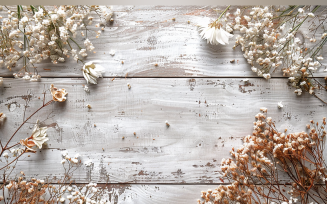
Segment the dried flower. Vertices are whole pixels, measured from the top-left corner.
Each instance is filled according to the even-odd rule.
[[[0,61],[0,66],[3,65],[9,69],[16,66],[19,59],[23,58],[23,67],[15,77],[33,81],[38,81],[39,77],[23,73],[30,72],[29,68],[35,69],[34,64],[40,63],[44,60],[50,59],[52,63],[57,64],[64,61],[71,56],[76,61],[83,61],[79,58],[87,56],[87,51],[93,51],[95,49],[91,41],[88,38],[81,43],[76,39],[79,32],[84,37],[84,29],[88,30],[87,26],[92,24],[93,21],[92,12],[96,13],[101,22],[101,30],[104,30],[104,26],[108,21],[112,20],[113,13],[109,7],[105,6],[92,5],[88,6],[82,5],[63,5],[59,6],[44,7],[21,6],[13,11],[9,10],[8,18],[3,18],[0,15],[0,22],[2,30],[0,37],[1,46],[0,47],[0,53],[2,53],[2,58]],[[69,45],[74,42],[80,49],[79,53]],[[97,37],[101,35],[101,31],[97,31]],[[22,51],[16,49],[21,47]],[[100,26],[99,22],[96,27]]]
[[[229,33],[230,29],[229,25],[228,27],[225,28],[229,31],[228,32],[226,31],[222,28],[222,24],[220,22],[221,18],[226,12],[229,8],[231,6],[228,6],[219,17],[218,19],[211,23],[209,23],[204,20],[204,21],[200,23],[199,28],[201,32],[200,35],[203,38],[201,39],[206,39],[208,44],[209,43],[214,45],[223,44],[221,45],[229,44],[229,38],[233,37],[233,35]]]
[[[9,156],[8,152],[4,152],[3,154],[3,158],[4,157],[8,158]]]
[[[201,39],[206,39],[208,44],[209,43],[214,45],[223,44],[221,45],[229,44],[229,38],[233,37],[234,36],[223,29],[221,28],[223,27],[217,28],[209,24],[203,24],[199,26],[201,31],[200,36],[203,38]]]
[[[37,120],[35,126],[34,126],[31,138],[34,143],[41,149],[42,148],[42,144],[50,139],[47,136],[46,132],[48,128],[46,127],[39,127],[39,120]]]
[[[279,107],[277,108],[281,108],[279,109],[283,108],[283,105],[281,100],[280,102],[278,102],[277,106]]]
[[[312,13],[308,13],[309,18],[310,17],[314,17],[315,15]]]
[[[88,83],[97,84],[97,78],[102,77],[102,73],[104,72],[104,68],[100,65],[92,63],[93,62],[87,62],[89,63],[85,63],[83,67],[83,75],[87,82]]]
[[[6,115],[4,113],[0,113],[0,125],[2,125],[6,118]]]
[[[28,151],[33,152],[35,152],[35,150],[31,148],[34,147],[36,145],[41,149],[44,142],[48,141],[50,139],[47,137],[46,130],[47,132],[47,127],[39,127],[39,120],[37,120],[35,125],[33,129],[31,137],[27,138],[24,140],[20,140],[20,144],[26,147]]]
[[[32,141],[28,139],[30,138],[25,138],[27,139],[22,139],[20,140],[20,144],[26,147],[26,151],[29,152],[35,153],[37,151],[31,148],[35,146],[35,143]]]
[[[266,79],[272,78],[271,77],[269,73],[267,74],[263,74],[263,77]]]
[[[323,149],[325,145],[323,138],[326,136],[326,121],[325,117],[321,125],[312,121],[312,128],[309,133],[303,131],[294,133],[286,134],[287,129],[283,132],[279,132],[271,118],[267,116],[265,109],[265,113],[257,113],[253,128],[253,134],[244,137],[242,146],[236,150],[233,147],[230,153],[232,158],[221,160],[221,170],[224,176],[224,179],[228,179],[231,183],[230,185],[220,185],[214,190],[201,191],[201,196],[204,200],[203,204],[216,203],[257,203],[258,200],[264,200],[268,203],[282,203],[289,204],[299,202],[305,204],[325,198],[313,192],[326,192],[326,186],[320,184],[326,181],[327,176],[326,165]],[[285,186],[279,181],[281,177],[291,183],[290,187],[290,191],[286,192],[281,186]],[[310,128],[310,124],[306,127]]]
[[[84,163],[86,167],[87,166],[88,167],[92,165],[92,161],[90,160],[89,160]]]
[[[115,50],[110,50],[109,54],[112,56],[116,55],[115,54]]]
[[[84,91],[88,93],[90,92],[90,90],[88,86],[86,84],[84,87]]]
[[[55,85],[51,84],[50,88],[52,96],[53,96],[53,99],[54,101],[63,102],[67,99],[66,98],[65,96],[69,93],[64,89],[59,89],[59,90],[55,87],[53,86]]]

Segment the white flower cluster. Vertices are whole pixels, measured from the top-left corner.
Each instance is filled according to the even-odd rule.
[[[310,74],[318,69],[321,65],[319,61],[323,60],[323,57],[319,56],[312,58],[305,52],[304,41],[297,37],[298,29],[309,15],[310,18],[315,15],[312,13],[305,14],[304,9],[299,8],[296,22],[282,22],[278,27],[274,26],[273,17],[275,17],[267,6],[263,8],[259,7],[254,7],[248,15],[240,16],[239,8],[235,13],[235,23],[227,23],[228,26],[240,31],[241,35],[236,36],[236,40],[234,48],[240,44],[244,56],[247,61],[252,67],[251,69],[259,76],[267,79],[272,78],[270,74],[278,68],[282,68],[284,76],[288,76],[292,86],[296,88],[295,92],[300,96],[304,88],[309,89],[309,93],[312,94],[314,88],[312,84],[310,86],[304,81]],[[316,42],[315,38],[311,38],[309,42]],[[288,23],[295,23],[294,27]],[[323,40],[326,36],[323,34],[322,38]],[[288,31],[286,26],[290,27]]]
[[[68,155],[68,151],[64,150],[66,151],[62,151],[61,154],[63,158],[61,162],[61,164],[65,164],[67,162],[71,164],[79,164],[80,162],[80,158],[79,160],[80,155],[78,154],[77,154],[73,157],[72,157]]]
[[[12,157],[16,157],[23,153],[25,149],[26,148],[13,148],[9,149],[10,150],[4,152],[2,155],[3,157],[7,158]]]
[[[0,18],[0,27],[1,31],[0,38],[0,53],[2,53],[0,61],[0,66],[4,66],[11,70],[11,68],[16,66],[17,62],[20,58],[24,58],[24,66],[23,73],[13,74],[17,78],[23,78],[32,81],[37,81],[41,76],[31,74],[27,72],[28,68],[49,58],[55,65],[59,62],[63,62],[72,55],[73,59],[76,60],[87,56],[87,51],[93,51],[95,48],[89,39],[84,40],[85,49],[76,42],[77,33],[81,30],[82,36],[85,35],[83,31],[91,33],[84,24],[91,25],[93,21],[92,12],[94,11],[99,15],[100,19],[110,20],[113,14],[111,10],[105,6],[95,6],[97,5],[87,6],[85,5],[77,6],[62,5],[58,7],[48,7],[47,9],[43,6],[32,9],[26,6],[22,6],[23,10],[20,11],[18,16],[18,10],[8,11],[8,18]],[[101,34],[103,27],[96,32],[96,38]],[[74,48],[75,44],[80,49],[78,53]],[[99,27],[98,23],[95,27]]]
[[[17,189],[23,190],[27,190],[27,192],[31,194],[36,190],[37,190],[35,186],[38,186],[38,184],[42,184],[41,185],[45,184],[45,181],[43,180],[32,178],[30,182],[26,181],[27,180],[22,180],[22,177],[17,181],[19,182],[14,181],[10,181],[10,182],[6,187],[9,191],[12,190],[19,190]]]
[[[64,203],[66,199],[69,200],[70,203],[83,204],[110,204],[112,203],[105,198],[95,199],[96,195],[99,194],[100,189],[98,188],[96,183],[92,183],[87,184],[84,188],[80,189],[72,187],[73,186],[63,187],[62,191],[64,192],[68,192],[70,194],[66,196],[66,198],[63,197],[59,198],[58,199],[59,202]]]

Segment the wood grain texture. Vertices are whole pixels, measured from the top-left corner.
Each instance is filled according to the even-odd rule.
[[[99,63],[105,67],[106,71],[104,77],[125,77],[126,73],[130,77],[258,77],[251,70],[243,56],[243,53],[238,46],[234,51],[232,48],[235,42],[234,37],[227,46],[206,44],[206,41],[201,39],[197,26],[206,16],[213,20],[217,18],[217,11],[221,12],[226,7],[222,6],[139,6],[113,6],[114,16],[115,20],[113,24],[108,24],[106,30],[102,32],[100,38],[96,40],[94,32],[89,32],[88,37],[94,44],[97,54],[90,53],[84,61],[93,61]],[[42,77],[82,77],[82,64],[69,60],[66,62],[53,65],[49,60],[37,65],[37,69]],[[12,77],[12,73],[17,72],[18,68],[14,68],[10,73],[5,67],[0,67],[0,76]],[[323,66],[315,75],[321,77],[327,76]],[[85,38],[78,37],[77,40],[82,46]],[[280,71],[271,75],[274,77],[282,77]],[[111,49],[116,51],[115,56],[108,55]],[[235,10],[237,6],[232,6],[231,13]],[[304,34],[308,34],[304,25],[303,30]],[[315,37],[319,38],[322,33],[317,33]],[[323,49],[323,55],[326,56],[326,49]],[[93,25],[89,29],[96,31]],[[326,64],[327,58],[321,63]],[[231,60],[235,60],[235,63],[230,63]],[[94,25],[98,22],[94,21]]]
[[[270,115],[282,132],[284,128],[297,132],[305,130],[305,125],[312,119],[319,121],[326,115],[326,106],[308,93],[298,97],[286,83],[286,79],[271,79],[269,83],[263,79],[251,79],[247,86],[242,79],[182,78],[178,79],[160,78],[104,79],[100,79],[98,85],[90,86],[91,92],[87,94],[83,89],[86,80],[82,79],[43,79],[38,83],[28,82],[18,79],[4,79],[4,85],[0,89],[0,108],[8,117],[4,126],[0,128],[2,140],[6,141],[12,133],[21,123],[25,103],[29,100],[26,117],[42,105],[42,91],[47,89],[52,82],[60,88],[65,88],[69,93],[66,103],[55,103],[36,114],[18,134],[15,141],[29,136],[34,122],[39,118],[46,126],[51,127],[48,132],[50,140],[47,147],[38,154],[32,155],[17,163],[17,172],[27,168],[26,175],[44,177],[51,175],[60,176],[64,172],[60,164],[61,159],[60,150],[67,150],[72,156],[77,153],[81,154],[83,162],[90,159],[95,163],[90,167],[84,166],[74,174],[77,182],[87,182],[91,181],[103,182],[105,175],[109,174],[111,183],[220,183],[220,160],[229,156],[229,152],[232,147],[239,147],[242,143],[240,138],[252,133],[252,125],[254,117],[261,107],[267,107]],[[284,108],[279,110],[276,104],[283,100]],[[131,90],[127,87],[126,83],[131,83]],[[91,105],[91,109],[86,108],[87,103]],[[164,123],[167,119],[170,127]]]
[[[107,193],[104,194],[105,199],[110,202],[110,204],[160,204],[197,204],[197,200],[200,199],[201,201],[201,191],[204,190],[213,189],[218,186],[214,184],[208,185],[179,185],[147,184],[110,184],[108,185],[98,185],[98,187],[104,187],[107,189]],[[65,199],[68,194],[70,193],[66,192],[64,195]],[[65,203],[68,203],[68,200],[66,199]],[[0,203],[4,203],[2,200]],[[73,189],[75,186],[73,184]]]
[[[10,72],[5,67],[0,67],[0,76],[6,77],[0,89],[0,112],[7,114],[7,119],[0,129],[1,141],[7,141],[17,127],[22,123],[26,106],[25,118],[42,105],[42,92],[48,89],[52,83],[59,88],[65,88],[69,93],[66,103],[54,103],[37,113],[19,132],[14,141],[30,136],[36,119],[40,119],[42,125],[48,127],[49,142],[35,154],[26,155],[18,162],[13,175],[23,170],[27,177],[47,178],[48,177],[63,177],[64,168],[61,164],[61,151],[67,150],[71,156],[79,152],[83,163],[91,159],[93,163],[89,168],[83,164],[74,174],[74,178],[77,183],[97,182],[103,183],[109,174],[109,187],[112,191],[111,203],[128,204],[195,203],[200,197],[200,190],[214,189],[221,182],[220,164],[221,158],[227,158],[232,147],[240,147],[242,137],[251,133],[255,115],[261,107],[267,107],[269,116],[273,118],[280,130],[289,129],[289,132],[306,130],[305,125],[312,119],[320,122],[322,118],[327,116],[326,105],[307,93],[301,96],[294,94],[294,89],[287,85],[287,79],[283,79],[280,73],[273,74],[274,79],[267,81],[256,76],[247,64],[240,49],[233,50],[233,40],[228,46],[214,46],[201,39],[196,26],[204,17],[217,18],[216,8],[221,12],[224,6],[113,6],[115,22],[107,27],[98,40],[92,32],[88,35],[96,48],[97,54],[89,54],[85,61],[93,61],[106,67],[105,78],[99,80],[99,85],[90,85],[91,93],[86,93],[83,89],[85,82],[81,72],[82,64],[71,61],[54,65],[48,61],[38,65],[38,70],[43,78],[37,83],[24,81],[20,79],[9,79],[17,68]],[[315,76],[323,77],[327,74],[322,67]],[[282,100],[284,109],[278,109],[276,104]],[[325,91],[317,94],[327,101]],[[114,56],[108,55],[111,48],[117,52]],[[244,78],[250,78],[249,85],[244,82]],[[127,88],[127,83],[131,83],[131,89]],[[86,108],[87,103],[91,105],[91,109]],[[0,15],[7,16],[4,10]],[[46,100],[51,99],[48,92]],[[171,126],[166,126],[166,119]],[[325,47],[322,54],[326,56]],[[86,40],[78,38],[79,42]],[[327,62],[325,57],[323,64]]]

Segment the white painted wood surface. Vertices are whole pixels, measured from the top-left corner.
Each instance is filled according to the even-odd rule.
[[[309,94],[298,96],[293,93],[293,89],[287,86],[286,79],[271,79],[269,84],[263,79],[251,79],[248,86],[244,86],[242,79],[182,78],[178,79],[158,78],[154,79],[146,78],[118,79],[101,79],[98,85],[90,86],[91,92],[87,94],[83,89],[86,80],[82,79],[44,79],[38,83],[28,82],[18,79],[5,79],[4,86],[0,89],[1,103],[1,109],[7,116],[6,125],[1,128],[2,139],[8,138],[12,132],[21,122],[26,97],[30,99],[29,106],[26,115],[30,114],[40,106],[43,101],[37,98],[41,96],[42,91],[46,89],[53,83],[60,88],[64,88],[69,92],[67,101],[63,103],[56,103],[37,114],[29,122],[33,123],[39,118],[42,122],[50,114],[51,118],[43,122],[50,127],[48,149],[42,150],[42,154],[36,154],[19,162],[17,170],[28,167],[29,174],[43,176],[50,174],[59,176],[63,171],[59,164],[61,160],[59,150],[67,150],[73,154],[80,153],[85,160],[90,159],[95,162],[92,168],[84,168],[74,174],[79,182],[87,182],[91,179],[100,182],[105,173],[109,173],[111,182],[144,183],[220,183],[219,165],[222,157],[228,157],[231,147],[237,147],[241,145],[241,138],[251,133],[255,115],[261,107],[267,107],[269,115],[277,122],[277,126],[282,130],[287,127],[291,131],[300,131],[305,130],[305,126],[311,119],[320,120],[326,115],[326,106]],[[25,126],[17,136],[17,140],[27,137],[31,132],[32,124]],[[286,106],[280,110],[276,107],[280,100]],[[87,103],[93,106],[90,110],[86,107]],[[165,120],[169,121],[170,127],[166,127]],[[127,87],[126,83],[131,83],[131,90]],[[30,97],[25,96],[30,93]]]
[[[243,136],[251,134],[255,115],[261,107],[268,107],[268,113],[276,122],[281,131],[286,127],[290,131],[302,131],[311,119],[318,121],[327,116],[326,105],[309,94],[298,96],[293,93],[294,89],[287,85],[287,79],[277,78],[268,80],[257,78],[246,63],[240,50],[232,50],[232,44],[224,47],[208,45],[200,37],[195,25],[205,16],[216,18],[215,6],[114,6],[115,22],[107,28],[100,38],[93,41],[98,53],[91,55],[86,59],[100,62],[106,69],[105,78],[99,80],[99,85],[90,85],[91,93],[86,93],[83,89],[85,82],[80,70],[82,65],[70,61],[56,65],[46,63],[38,65],[38,69],[43,77],[40,83],[28,82],[18,79],[5,78],[3,85],[0,89],[0,111],[8,115],[5,125],[0,127],[0,139],[6,141],[23,120],[24,106],[28,100],[27,116],[42,105],[42,92],[48,89],[51,83],[60,88],[65,88],[69,93],[66,103],[54,103],[37,114],[21,129],[15,140],[29,137],[36,119],[40,119],[43,125],[50,127],[48,133],[50,139],[47,146],[39,152],[23,158],[17,165],[16,174],[23,168],[27,176],[42,178],[50,176],[62,176],[64,170],[60,165],[61,158],[60,151],[66,150],[72,155],[79,153],[83,162],[90,159],[95,163],[90,167],[84,166],[74,173],[74,178],[79,184],[91,181],[100,183],[104,181],[104,175],[108,174],[117,196],[114,203],[195,203],[200,196],[200,190],[214,189],[220,182],[220,160],[229,156],[230,147],[239,147]],[[0,76],[9,77],[13,75],[5,69],[0,67]],[[282,100],[284,109],[278,109],[276,104]],[[326,93],[322,92],[317,94],[327,101]],[[115,56],[108,55],[111,49],[117,50]],[[250,78],[248,86],[244,82],[244,78]],[[320,70],[316,76],[325,76]],[[131,83],[131,89],[127,88],[127,83]],[[87,104],[93,108],[88,111]],[[168,120],[170,128],[164,123]],[[234,58],[236,63],[229,63]],[[275,77],[282,76],[276,73]]]
[[[232,48],[235,41],[235,37],[230,40],[230,44],[226,46],[207,44],[206,40],[201,40],[197,26],[206,16],[214,20],[218,17],[216,9],[220,12],[227,8],[224,6],[141,6],[113,6],[114,16],[114,24],[108,24],[105,30],[97,40],[94,34],[88,34],[89,38],[93,43],[96,48],[96,54],[90,53],[84,61],[94,61],[104,66],[106,70],[104,76],[109,77],[125,77],[126,73],[130,77],[244,77],[256,77],[245,60],[239,46],[234,51]],[[71,59],[66,62],[54,65],[47,61],[37,65],[38,71],[42,77],[82,77],[82,64],[74,61]],[[13,68],[11,73],[4,67],[0,67],[0,75],[10,77],[21,68]],[[315,73],[316,76],[325,77],[324,66]],[[272,74],[273,77],[282,77],[281,71]],[[109,53],[111,49],[116,51],[115,56],[111,56]],[[90,29],[96,31],[94,26],[97,22],[96,19]],[[82,45],[85,38],[76,40]],[[238,6],[233,6],[230,9],[232,13]],[[306,27],[303,26],[302,32],[307,33]],[[316,34],[317,39],[321,37],[321,33]],[[324,58],[323,64],[327,64],[327,58]],[[6,16],[5,9],[0,15]],[[326,49],[323,49],[323,54],[326,55]],[[231,60],[235,60],[235,63],[230,63]],[[240,33],[235,32],[235,36]],[[124,60],[124,64],[120,63]]]

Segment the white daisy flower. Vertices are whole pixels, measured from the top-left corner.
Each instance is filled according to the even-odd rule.
[[[200,35],[203,38],[201,39],[206,39],[208,44],[209,43],[215,45],[221,44],[224,45],[229,44],[229,38],[230,38],[234,36],[223,29],[222,28],[220,25],[218,29],[217,26],[213,26],[213,23],[211,24],[204,23],[198,26],[201,32]]]

